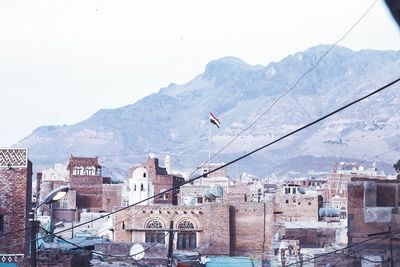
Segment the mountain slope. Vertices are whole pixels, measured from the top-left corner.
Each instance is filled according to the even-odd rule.
[[[237,58],[227,57],[210,62],[202,73],[186,84],[182,85],[173,84],[130,105],[115,109],[101,110],[86,120],[70,126],[49,126],[41,127],[15,145],[30,148],[30,158],[40,167],[57,162],[65,162],[70,154],[92,156],[98,155],[103,164],[114,176],[124,176],[130,165],[144,160],[149,151],[161,155],[170,153],[174,167],[191,170],[208,158],[208,111],[215,113],[222,122],[221,129],[212,128],[212,152],[216,152],[267,109],[277,98],[294,85],[297,79],[317,62],[329,46],[317,46],[264,66],[252,66]],[[243,171],[264,175],[274,172],[296,171],[296,160],[306,157],[315,159],[301,164],[301,168],[307,170],[318,166],[326,169],[332,164],[331,160],[343,158],[361,160],[380,154],[386,153],[375,159],[387,167],[396,161],[400,151],[399,136],[400,109],[399,84],[372,98],[296,135],[274,145],[233,166],[233,171]],[[295,88],[283,98],[262,118],[217,157],[216,161],[229,161],[242,154],[271,141],[359,97],[400,76],[400,52],[366,50],[355,52],[343,47],[337,47],[321,61],[319,65],[299,82]],[[329,161],[324,161],[329,156]]]

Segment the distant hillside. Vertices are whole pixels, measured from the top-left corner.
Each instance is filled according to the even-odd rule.
[[[100,110],[88,119],[77,124],[65,126],[41,126],[14,146],[30,148],[30,157],[39,170],[56,162],[66,162],[70,154],[82,156],[98,156],[107,171],[116,177],[124,177],[130,165],[144,161],[150,151],[160,156],[170,153],[173,168],[190,171],[208,158],[208,112],[212,111],[221,120],[221,128],[212,127],[212,152],[216,152],[265,110],[270,104],[295,83],[298,78],[315,63],[329,46],[317,46],[264,66],[254,66],[234,57],[221,58],[208,63],[203,73],[183,85],[173,84],[130,105],[115,109]],[[302,172],[318,168],[328,170],[335,159],[378,161],[378,166],[390,171],[393,164],[400,157],[400,108],[399,84],[331,118],[234,165],[230,169],[230,173],[246,172],[261,175],[273,173]],[[400,76],[400,52],[364,50],[357,52],[338,46],[283,99],[265,116],[217,157],[216,161],[227,162],[242,154],[279,137],[355,99]]]

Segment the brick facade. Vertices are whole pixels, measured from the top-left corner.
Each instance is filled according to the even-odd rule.
[[[98,212],[102,210],[102,204],[103,178],[101,175],[101,167],[98,162],[98,157],[94,158],[76,157],[71,156],[68,163],[67,168],[69,172],[69,184],[71,190],[76,190],[77,194],[77,205],[79,209],[85,209],[94,212]]]
[[[197,251],[212,255],[230,255],[230,225],[229,206],[226,204],[209,204],[207,205],[191,207],[168,205],[136,206],[121,212],[114,214],[114,239],[116,242],[141,243],[145,243],[146,239],[146,232],[161,233],[165,238],[165,244],[168,244],[168,232],[170,221],[174,222],[174,229],[177,230],[174,234],[174,250],[178,248],[178,233],[192,233],[196,235],[195,240],[195,247],[190,251]],[[184,221],[188,221],[193,224],[193,229],[180,229],[180,224]],[[148,223],[155,220],[160,223],[160,228],[148,228]]]
[[[231,203],[230,208],[230,222],[231,234],[230,236],[231,256],[246,256],[258,259],[263,259],[267,257],[267,255],[272,253],[272,242],[274,234],[274,228],[275,220],[273,212],[273,203],[261,202],[247,202],[243,203]]]
[[[21,165],[22,162],[14,162],[14,159],[20,155],[21,149],[0,149],[0,160],[2,164],[0,164],[0,221],[0,254],[28,254],[29,244],[23,244],[30,239],[30,231],[20,230],[29,227],[28,220],[28,216],[32,206],[32,164],[27,158],[27,154],[25,149],[25,158],[18,158],[25,162]],[[10,235],[5,235],[1,236],[1,234],[8,233],[18,231]],[[3,247],[8,244],[11,247]],[[15,243],[20,245],[13,246]]]
[[[164,234],[168,233],[169,223],[172,219],[174,223],[174,229],[177,230],[174,234],[174,249],[178,249],[179,233],[187,231],[196,233],[196,247],[189,250],[200,252],[204,255],[221,255],[244,256],[252,257],[258,259],[266,258],[268,254],[272,254],[272,241],[274,234],[274,224],[273,203],[255,202],[229,204],[227,203],[208,203],[203,205],[191,206],[158,205],[146,206],[136,206],[113,215],[114,223],[114,241],[118,242],[139,243],[144,243],[146,240],[146,232],[156,232]],[[194,226],[193,230],[185,230],[179,229],[180,223],[185,220],[190,221]],[[155,228],[149,229],[148,224],[154,220],[158,221],[161,228]],[[168,238],[163,242],[167,244]]]
[[[130,200],[131,204],[144,199],[153,195],[161,193],[170,188],[181,185],[185,181],[183,177],[176,175],[168,174],[165,168],[159,166],[159,160],[153,157],[149,157],[146,163],[145,163],[140,167],[134,167],[130,168],[130,173],[132,177],[128,179],[130,179],[130,189],[131,195]],[[152,201],[155,204],[167,204],[178,205],[178,196],[179,190],[174,190],[157,197]],[[133,177],[138,169],[142,170],[145,175],[144,177]],[[143,184],[144,188],[141,188]]]
[[[388,180],[353,178],[348,187],[349,198],[348,201],[348,229],[349,245],[360,243],[355,247],[360,251],[357,256],[365,258],[373,256],[380,257],[380,260],[390,262],[395,266],[400,266],[400,242],[398,238],[400,231],[399,194],[400,185],[398,180]]]
[[[318,215],[319,206],[318,201],[318,193],[315,191],[308,191],[304,190],[296,185],[290,185],[285,185],[281,188],[279,188],[276,197],[276,210],[279,214],[277,217],[277,222],[317,222],[319,218]]]

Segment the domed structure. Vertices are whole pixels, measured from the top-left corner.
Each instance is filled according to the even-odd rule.
[[[154,188],[153,184],[152,179],[149,175],[148,171],[143,167],[138,167],[133,170],[129,179],[129,205],[136,203],[145,199],[153,195],[154,195]],[[146,201],[148,202],[142,204],[149,204],[150,201]]]

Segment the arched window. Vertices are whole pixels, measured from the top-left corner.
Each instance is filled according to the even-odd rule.
[[[178,227],[179,233],[178,231],[177,245],[177,249],[179,250],[183,250],[192,249],[196,248],[196,234],[194,224],[188,220],[184,220],[179,223]]]
[[[145,237],[145,243],[159,243],[164,244],[165,242],[165,234],[162,229],[163,229],[162,223],[158,220],[155,219],[148,221],[145,228],[146,228]]]
[[[144,188],[143,184],[141,184],[141,191],[145,191]]]
[[[146,174],[147,173],[143,172],[143,177],[146,178]]]

